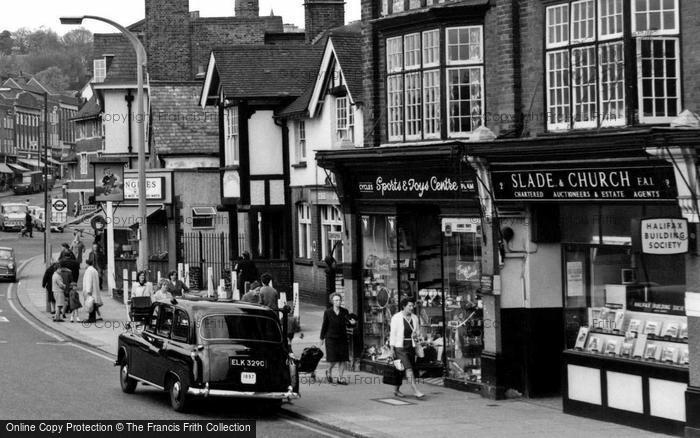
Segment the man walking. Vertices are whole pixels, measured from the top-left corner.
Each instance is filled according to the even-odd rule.
[[[83,288],[84,300],[87,300],[88,295],[92,295],[94,301],[94,305],[91,313],[95,313],[88,317],[89,320],[102,319],[99,309],[103,303],[100,290],[99,281],[99,276],[98,272],[95,268],[91,259],[87,259],[86,262],[87,267],[83,277]]]
[[[257,268],[254,263],[250,258],[250,253],[246,251],[243,254],[243,258],[239,262],[236,269],[238,274],[238,288],[242,297],[246,291],[245,288],[245,282],[249,282],[251,283],[258,280],[258,272]]]
[[[29,211],[29,210],[28,206],[25,213],[25,223],[24,227],[21,232],[21,237],[26,237],[27,233],[28,233],[30,238],[33,238],[32,231],[33,226],[32,222],[32,218]]]
[[[74,233],[74,238],[71,244],[71,249],[73,253],[78,264],[81,264],[83,260],[83,255],[85,247],[80,238],[80,233],[82,232],[76,230]]]

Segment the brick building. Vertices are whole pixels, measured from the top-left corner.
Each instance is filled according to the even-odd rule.
[[[693,68],[697,63],[697,2],[624,2],[619,0],[535,1],[362,1],[365,107],[365,149],[318,152],[319,164],[335,173],[344,210],[349,214],[357,245],[350,251],[357,306],[363,314],[363,367],[379,371],[386,356],[386,326],[399,298],[415,298],[424,336],[437,353],[419,364],[421,375],[444,375],[444,383],[500,399],[511,388],[531,398],[563,393],[565,411],[675,432],[698,426],[691,415],[700,383],[694,370],[691,331],[689,374],[685,340],[659,342],[636,339],[642,350],[651,344],[650,362],[628,361],[618,351],[633,320],[673,326],[686,324],[685,291],[698,289],[696,247],[686,254],[670,251],[663,255],[639,248],[639,223],[660,218],[694,227],[698,220],[697,190],[698,84]],[[597,337],[579,329],[597,329],[595,308],[620,315],[619,325]],[[658,366],[662,349],[668,352],[669,369]],[[611,347],[611,354],[601,359],[599,342]],[[661,317],[647,312],[649,308],[666,309]],[[578,337],[585,352],[574,351]],[[662,385],[668,392],[660,396],[655,385]]]

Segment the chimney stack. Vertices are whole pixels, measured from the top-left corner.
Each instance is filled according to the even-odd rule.
[[[259,16],[259,0],[235,0],[235,16],[240,17],[255,18]]]
[[[305,29],[307,42],[313,41],[319,34],[330,29],[345,25],[345,0],[305,0]]]

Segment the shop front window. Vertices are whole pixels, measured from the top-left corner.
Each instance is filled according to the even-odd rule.
[[[612,335],[626,336],[625,343],[644,331],[647,324],[654,328],[658,328],[657,333],[644,333],[658,336],[666,341],[680,341],[678,345],[669,342],[668,348],[683,348],[680,328],[685,322],[684,298],[685,294],[685,254],[660,255],[644,253],[638,244],[642,231],[639,224],[643,218],[667,218],[680,217],[678,210],[668,206],[597,206],[588,208],[583,216],[580,208],[561,207],[561,227],[563,236],[568,238],[563,245],[567,348],[576,348],[581,326],[592,332],[601,331],[605,334],[588,335],[588,339],[596,338],[609,343],[611,351],[617,353],[623,342]],[[568,225],[576,216],[580,222],[596,225],[588,228],[592,233],[592,238],[581,232],[571,233],[567,232]],[[667,328],[671,329],[667,338],[662,333]],[[643,340],[649,344],[655,341]],[[586,343],[582,348],[588,348]]]
[[[465,382],[480,381],[479,360],[482,348],[482,314],[479,293],[481,274],[481,226],[478,218],[463,218],[441,219],[437,211],[427,209],[423,211],[413,209],[404,213],[400,210],[398,215],[361,215],[363,268],[365,359],[382,361],[390,357],[388,342],[391,316],[397,312],[399,301],[405,297],[416,302],[415,312],[420,322],[420,334],[426,355],[416,360],[420,377],[438,377],[447,376]]]

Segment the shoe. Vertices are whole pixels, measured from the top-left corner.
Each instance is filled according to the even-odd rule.
[[[70,323],[74,323],[74,320],[72,319],[71,318]]]
[[[55,319],[54,322],[65,322],[65,320],[63,319]]]
[[[340,378],[337,380],[337,384],[342,385],[348,385],[347,379],[345,378]]]
[[[329,383],[333,383],[333,379],[332,379],[331,375],[328,370],[325,371],[326,381]]]
[[[415,394],[415,398],[420,400],[425,398],[425,395],[421,393],[417,394]]]
[[[395,397],[404,398],[406,397],[406,395],[399,391],[394,391],[394,395]]]

